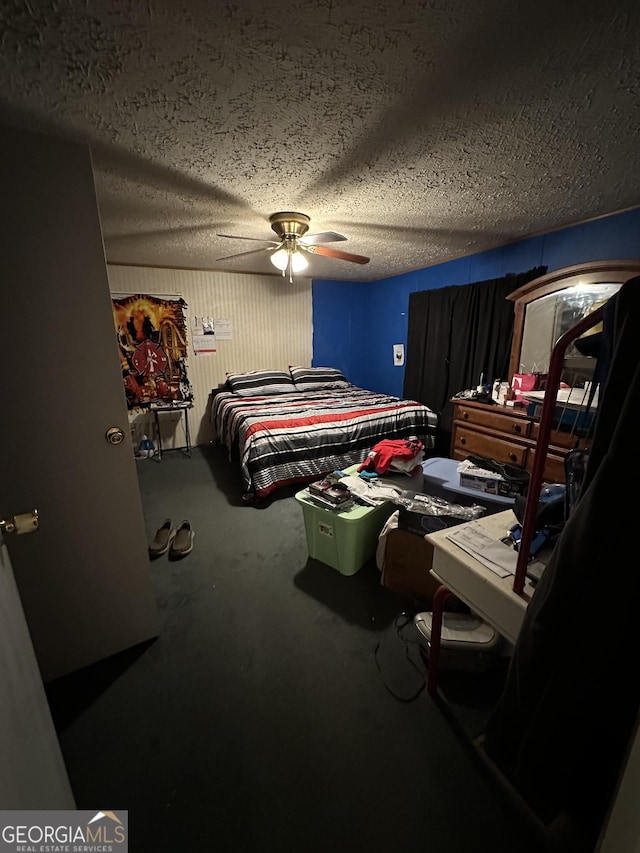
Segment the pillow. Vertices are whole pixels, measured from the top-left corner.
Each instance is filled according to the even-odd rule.
[[[291,376],[295,384],[296,390],[301,391],[326,390],[349,388],[352,385],[346,379],[343,373],[338,369],[326,367],[290,367]]]
[[[234,393],[245,396],[258,396],[285,393],[292,393],[296,391],[291,375],[285,371],[273,370],[258,370],[244,373],[227,373],[226,378],[227,387]]]

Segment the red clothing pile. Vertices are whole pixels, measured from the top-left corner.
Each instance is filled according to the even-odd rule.
[[[412,476],[420,467],[424,454],[422,442],[416,438],[409,439],[383,440],[375,445],[368,455],[367,459],[358,467],[358,472],[364,471],[381,474],[391,471],[400,471]]]

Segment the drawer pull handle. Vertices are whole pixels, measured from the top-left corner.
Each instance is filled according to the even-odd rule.
[[[463,436],[461,439],[460,437],[460,444],[464,446],[466,444],[466,440]]]
[[[462,417],[463,419],[467,420],[469,416],[469,413],[467,412],[463,412]]]
[[[513,424],[512,427],[514,432],[518,434],[522,433],[522,429],[521,425],[517,424]]]
[[[517,461],[517,457],[514,453],[510,453],[509,455],[509,459],[513,462],[515,462]]]

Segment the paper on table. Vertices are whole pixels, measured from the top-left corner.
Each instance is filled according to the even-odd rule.
[[[471,525],[466,525],[452,528],[447,538],[464,550],[469,553],[502,578],[515,574],[517,559],[517,552],[506,544],[494,539]]]

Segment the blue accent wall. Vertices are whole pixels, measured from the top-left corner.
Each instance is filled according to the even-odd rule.
[[[312,286],[313,320],[313,365],[339,367],[355,385],[402,397],[404,368],[393,363],[393,344],[406,344],[409,295],[413,292],[498,278],[510,273],[521,273],[538,266],[546,266],[549,272],[568,266],[591,261],[640,258],[640,207],[635,209],[533,237],[484,252],[371,283],[314,280]]]

